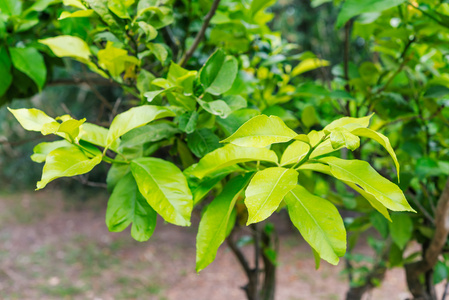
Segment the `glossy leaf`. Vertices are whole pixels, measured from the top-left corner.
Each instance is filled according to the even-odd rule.
[[[367,162],[358,160],[345,160],[334,157],[326,157],[319,160],[329,165],[332,175],[338,179],[345,181],[351,182],[359,186],[366,192],[373,196],[386,207],[394,211],[414,211],[408,203],[403,193],[398,186],[388,180],[377,173]]]
[[[273,116],[261,115],[254,117],[242,125],[236,132],[226,139],[220,142],[229,142],[236,145],[246,147],[258,147],[262,148],[274,143],[280,143],[289,141],[297,136],[295,132],[286,126],[284,122],[279,117]]]
[[[29,48],[9,48],[9,52],[11,56],[11,60],[14,67],[25,74],[33,80],[41,91],[46,80],[47,72],[43,57],[36,48],[27,47]]]
[[[156,158],[139,158],[131,162],[131,169],[140,191],[152,208],[168,222],[180,226],[190,226],[190,217],[193,205],[191,192],[188,187],[187,182],[183,174],[174,164],[164,160]]]
[[[282,156],[280,164],[283,166],[300,162],[308,153],[310,149],[309,145],[301,141],[295,141],[287,147]]]
[[[225,239],[229,220],[235,204],[239,196],[248,183],[251,178],[252,174],[247,174],[244,176],[237,176],[230,180],[219,195],[208,205],[203,214],[199,225],[196,246],[196,271],[199,272],[208,266],[215,258],[218,249]]]
[[[37,190],[42,189],[50,182],[61,177],[68,177],[88,173],[97,165],[102,161],[102,157],[101,153],[98,149],[96,155],[91,160],[78,146],[72,146],[70,147],[64,147],[55,149],[48,154],[46,158],[46,162],[44,166],[41,180],[37,184]]]
[[[338,211],[332,203],[324,199],[314,195],[307,191],[304,187],[298,185],[286,195],[284,200],[287,205],[290,218],[295,227],[298,229],[303,237],[319,255],[323,259],[332,264],[336,265],[341,257],[345,254],[346,248],[346,233],[343,221]]]
[[[226,118],[232,111],[231,109],[225,101],[221,100],[216,100],[208,102],[198,99],[197,101],[201,106],[203,109],[212,114],[215,115],[219,116],[221,118]]]
[[[8,108],[8,109],[20,123],[24,129],[31,131],[36,131],[40,132],[45,124],[52,122],[55,122],[55,120],[47,115],[43,112],[37,109],[31,108],[33,109],[12,109]]]
[[[278,159],[276,154],[274,151],[263,148],[259,148],[241,147],[229,144],[205,155],[193,169],[190,174],[201,179],[205,176],[213,172],[238,163],[252,161],[265,161],[277,163]]]
[[[39,42],[48,46],[56,56],[61,57],[71,57],[81,61],[82,62],[87,63],[90,59],[91,52],[86,42],[81,39],[77,37],[66,35],[56,37],[38,40]]]
[[[40,143],[33,148],[33,154],[31,157],[32,160],[36,162],[41,163],[45,161],[48,154],[52,151],[58,148],[65,147],[70,147],[71,145],[68,141],[64,140],[57,140],[59,141],[49,142],[44,142]]]
[[[395,164],[398,178],[399,178],[400,166],[395,153],[392,147],[388,138],[384,135],[368,128],[359,128],[352,131],[352,133],[358,136],[370,138],[376,141],[380,144],[385,148],[392,158]]]
[[[342,127],[350,131],[351,131],[358,128],[365,127],[365,128],[369,126],[370,118],[371,120],[372,115],[360,118],[346,117],[341,118],[334,121],[327,125],[323,130],[324,131],[329,131],[329,132],[335,129],[335,128]]]
[[[237,61],[234,57],[230,56],[226,56],[224,52],[219,49],[208,59],[204,66],[200,71],[200,80],[204,87],[206,92],[215,95],[219,95],[226,92],[231,88],[234,81],[237,75],[238,69],[238,65]]]
[[[196,156],[200,158],[216,149],[221,147],[221,144],[219,143],[219,139],[210,129],[204,128],[195,131],[187,136],[187,140],[188,140],[187,144],[189,148]]]
[[[104,148],[107,144],[108,129],[91,123],[84,123],[79,127],[80,131],[79,138],[85,141],[90,143]],[[111,150],[116,151],[118,147],[120,140],[116,140],[110,147]]]
[[[274,167],[265,169],[256,173],[245,192],[245,204],[248,210],[248,216],[247,225],[263,221],[267,218],[276,210],[286,194],[296,186],[298,181],[298,174],[295,170],[278,167]]]
[[[156,213],[139,191],[136,183],[131,173],[129,173],[121,178],[114,189],[108,201],[106,213],[106,224],[109,230],[113,232],[121,232],[132,223],[131,234],[134,239],[138,241],[147,241],[153,233],[156,226],[157,215]]]
[[[156,124],[150,124],[139,127],[132,130],[122,136],[120,145],[119,149],[127,148],[131,148],[135,146],[150,142],[154,142],[169,138],[180,132],[174,125],[167,123],[160,123]]]
[[[141,106],[132,108],[127,111],[116,116],[112,122],[108,133],[107,140],[107,148],[118,138],[124,134],[135,128],[142,126],[154,120],[166,117],[174,116],[174,113],[164,107],[145,105]]]

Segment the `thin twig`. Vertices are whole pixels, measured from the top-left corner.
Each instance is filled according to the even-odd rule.
[[[435,221],[433,217],[430,214],[421,204],[415,196],[411,194],[408,194],[409,198],[411,198],[415,204],[427,219],[434,225],[435,225]]]
[[[188,51],[184,54],[179,63],[181,66],[185,66],[188,61],[192,56],[196,49],[199,45],[205,34],[206,29],[209,25],[210,21],[214,15],[219,5],[220,1],[221,0],[214,0],[214,2],[213,2],[210,10],[207,14],[204,19],[204,22],[200,30],[197,34],[192,45]]]

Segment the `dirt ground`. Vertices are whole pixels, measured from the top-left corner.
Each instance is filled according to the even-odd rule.
[[[109,232],[104,222],[105,209],[107,197],[103,195],[81,199],[50,189],[43,191],[0,196],[0,299],[92,299],[99,300],[120,299],[189,300],[246,300],[240,287],[246,283],[244,275],[231,252],[224,246],[220,247],[216,261],[198,275],[195,271],[195,239],[197,224],[189,228],[181,228],[167,224],[160,220],[153,236],[148,242],[139,243],[131,239],[128,231],[117,233]],[[280,236],[280,254],[278,270],[276,300],[343,299],[348,285],[346,276],[342,274],[343,263],[336,267],[323,262],[319,270],[315,270],[313,256],[310,249],[296,232],[286,222],[279,218]],[[406,291],[403,269],[395,269],[389,272],[382,286],[369,295],[366,299],[406,299],[409,295]],[[249,246],[243,250],[249,255],[252,251]]]

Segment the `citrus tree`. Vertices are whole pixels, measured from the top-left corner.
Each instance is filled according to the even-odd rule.
[[[56,58],[70,58],[121,88],[126,101],[111,103],[104,98],[101,110],[108,109],[110,121],[96,124],[77,119],[69,114],[55,117],[35,108],[9,109],[25,130],[56,136],[56,140],[35,145],[32,161],[44,164],[41,180],[36,184],[39,190],[57,178],[87,174],[102,162],[111,165],[106,180],[110,194],[106,215],[106,224],[111,231],[121,231],[131,225],[131,235],[138,241],[149,240],[155,228],[158,214],[167,222],[180,226],[190,226],[191,211],[196,207],[203,208],[197,236],[197,272],[201,271],[214,260],[219,247],[225,240],[238,259],[248,279],[248,283],[244,288],[248,299],[274,299],[277,249],[275,230],[266,220],[276,211],[287,210],[292,223],[311,246],[318,266],[321,259],[335,265],[346,252],[346,228],[335,204],[341,205],[336,197],[323,198],[311,181],[327,182],[330,177],[354,190],[364,198],[363,202],[391,222],[389,211],[414,211],[398,186],[381,175],[357,153],[367,138],[381,145],[389,155],[399,178],[399,163],[388,137],[370,127],[371,111],[355,101],[348,101],[348,108],[360,107],[359,115],[343,117],[331,114],[328,124],[321,124],[316,115],[317,109],[342,110],[341,99],[351,99],[347,74],[337,82],[331,91],[326,88],[317,89],[304,78],[307,72],[328,66],[329,62],[309,52],[299,53],[297,45],[286,43],[278,33],[271,31],[268,25],[274,15],[268,11],[275,1],[260,0],[246,1],[167,1],[145,0],[83,1],[66,0],[62,1],[40,1],[42,8],[55,10],[59,20],[51,20],[54,24],[72,19],[86,20],[84,30],[65,31],[32,42],[39,48],[38,54]],[[239,232],[245,225],[250,227],[256,256],[251,264],[240,250],[236,242]],[[7,22],[25,14],[29,4],[8,0],[1,8]],[[303,101],[303,96],[321,92],[325,100],[317,106]],[[26,45],[16,42],[6,48],[5,57],[14,61],[10,49],[27,49]],[[14,14],[4,14],[5,8],[14,9]],[[45,85],[45,79],[37,85]]]

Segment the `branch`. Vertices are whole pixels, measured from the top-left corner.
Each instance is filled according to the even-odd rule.
[[[179,62],[179,63],[183,68],[185,65],[192,56],[199,44],[203,38],[206,30],[209,25],[210,21],[214,15],[219,5],[220,1],[221,0],[214,0],[214,2],[213,2],[210,10],[207,14],[204,19],[204,22],[200,30],[197,34],[193,43],[189,50],[185,53]]]

